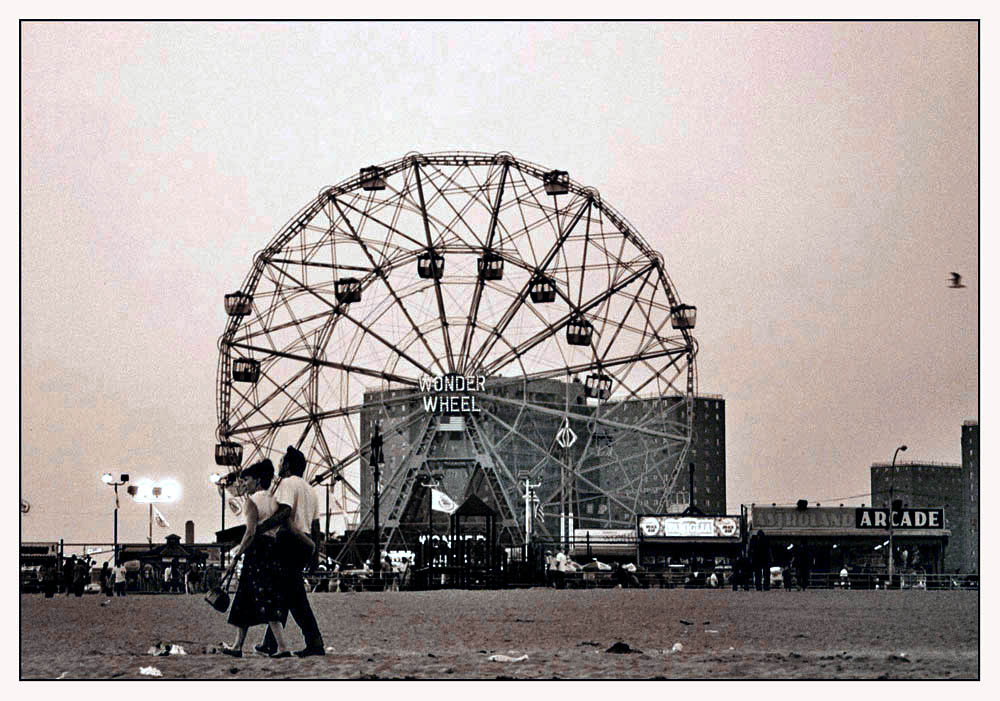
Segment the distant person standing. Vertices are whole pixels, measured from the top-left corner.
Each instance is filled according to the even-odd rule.
[[[74,574],[77,556],[73,555],[71,557],[63,562],[62,579],[62,586],[65,593],[68,596],[72,595],[73,589]]]
[[[750,557],[754,583],[756,590],[770,590],[770,545],[769,540],[761,528],[750,540]]]
[[[126,596],[127,580],[127,572],[124,563],[120,562],[114,569],[113,573],[114,587],[114,594],[118,596]]]
[[[556,570],[555,575],[555,585],[557,589],[565,588],[566,582],[567,557],[563,551],[559,550],[555,557]]]
[[[318,502],[310,485],[303,479],[306,463],[304,453],[289,445],[282,460],[280,473],[281,479],[274,491],[274,497],[278,505],[277,511],[258,526],[265,531],[280,525],[278,536],[278,550],[282,558],[282,567],[286,590],[286,602],[293,619],[300,628],[305,641],[305,648],[294,653],[298,658],[325,654],[325,646],[306,593],[303,578],[303,569],[313,565],[319,537]],[[260,652],[274,653],[277,644],[269,628],[262,643],[255,648]]]
[[[808,587],[811,565],[811,554],[807,544],[804,540],[797,549],[794,557],[796,569],[796,575],[799,591],[804,590]]]
[[[74,565],[73,576],[73,592],[75,596],[82,597],[86,584],[87,576],[89,573],[88,561],[83,559],[78,559]]]
[[[100,587],[102,595],[110,595],[112,591],[112,587],[111,582],[112,572],[107,561],[105,561],[102,565],[99,577],[100,579]]]

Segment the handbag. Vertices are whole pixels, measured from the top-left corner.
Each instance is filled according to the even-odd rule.
[[[205,599],[214,609],[221,613],[225,613],[228,609],[231,601],[231,598],[228,592],[228,585],[235,571],[234,567],[223,579],[218,586],[214,587],[206,594]]]

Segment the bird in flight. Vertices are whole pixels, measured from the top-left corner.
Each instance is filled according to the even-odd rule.
[[[953,289],[958,289],[967,287],[961,281],[962,278],[960,274],[956,272],[951,272],[951,283],[949,287]]]

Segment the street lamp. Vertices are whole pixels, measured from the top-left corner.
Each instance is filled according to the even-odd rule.
[[[175,501],[179,498],[181,490],[180,485],[175,480],[169,479],[157,482],[145,478],[130,486],[127,490],[137,503],[149,503],[149,542],[152,543],[153,504],[171,502]]]
[[[908,450],[906,445],[901,445],[896,450],[893,457],[890,474],[889,503],[888,517],[889,537],[888,571],[889,581],[889,587],[891,587],[894,579],[893,540],[894,487],[895,471],[895,463],[899,452]]]
[[[221,526],[220,530],[225,531],[225,490],[220,481],[223,481],[225,476],[218,473],[214,473],[208,477],[210,482],[216,485],[220,494],[221,502]]]
[[[104,473],[101,478],[104,483],[114,488],[115,496],[115,503],[113,520],[114,524],[114,554],[113,561],[116,568],[118,564],[118,510],[119,506],[118,493],[118,486],[125,484],[129,481],[129,475],[125,473],[121,473],[118,481],[115,481],[113,476],[109,473]]]

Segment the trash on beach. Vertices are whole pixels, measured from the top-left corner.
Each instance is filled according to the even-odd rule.
[[[705,632],[711,634],[718,634],[719,632],[718,630],[706,629]]]
[[[906,662],[911,662],[908,658],[907,653],[901,652],[897,654],[890,654],[888,657],[889,660],[899,661]]]
[[[680,652],[683,650],[683,646],[679,641],[672,646],[671,651],[672,652]]]
[[[513,657],[501,654],[494,654],[489,657],[488,660],[494,662],[503,662],[508,663],[525,661],[528,660],[528,655],[524,654],[518,657]]]
[[[327,652],[334,652],[335,650],[336,649],[332,646],[327,646],[326,649]]]
[[[159,641],[147,650],[147,654],[154,656],[181,655],[185,655],[187,654],[183,647],[167,642]]]
[[[641,654],[642,651],[631,648],[628,644],[619,641],[613,644],[611,647],[606,650],[607,653],[618,654],[629,654],[633,653],[637,654]]]
[[[693,623],[684,619],[680,619],[680,623],[681,623],[685,625],[693,625]]]
[[[55,679],[61,679],[65,678],[68,674],[68,671],[64,671],[60,676]]]
[[[148,667],[141,667],[139,671],[140,675],[148,676],[161,677],[163,676],[161,671],[154,667],[150,666]]]

